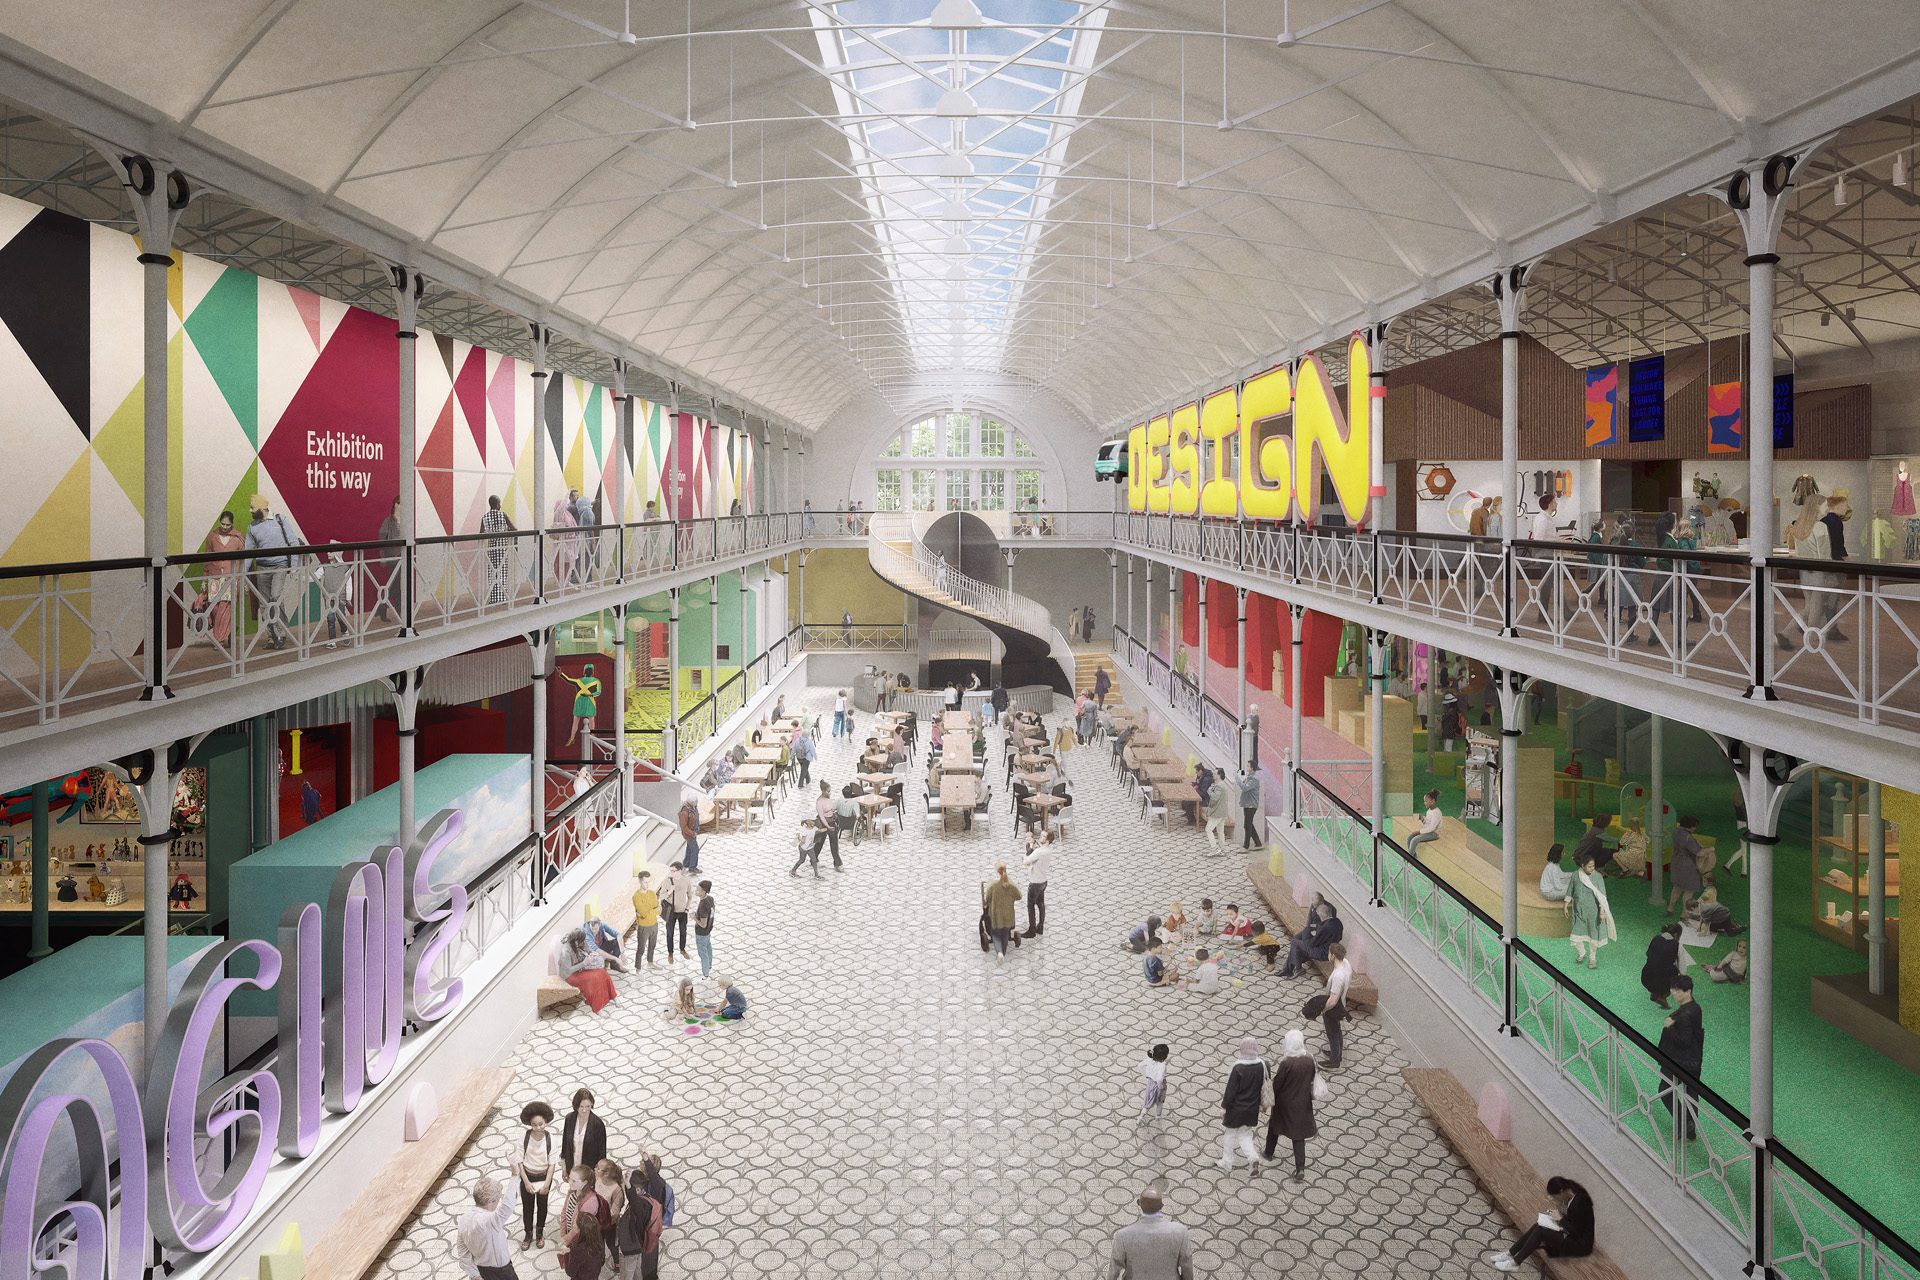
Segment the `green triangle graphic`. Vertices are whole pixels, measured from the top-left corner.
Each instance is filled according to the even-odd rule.
[[[201,358],[251,443],[258,448],[258,277],[237,269],[226,269],[189,316],[184,326]]]

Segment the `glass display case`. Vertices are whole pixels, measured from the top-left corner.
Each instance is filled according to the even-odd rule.
[[[1816,767],[1812,781],[1813,862],[1812,905],[1814,930],[1820,935],[1863,954],[1867,951],[1869,879],[1868,785],[1863,779],[1844,773]],[[1897,945],[1899,905],[1898,835],[1891,827],[1885,840],[1887,937],[1890,954]]]

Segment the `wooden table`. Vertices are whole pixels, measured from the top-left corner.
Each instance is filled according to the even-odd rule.
[[[950,811],[970,812],[978,805],[978,790],[975,780],[967,774],[954,774],[942,778],[936,806],[942,811],[942,839],[947,832],[947,817]]]
[[[1130,746],[1126,749],[1131,752],[1136,760],[1141,763],[1182,764],[1176,755],[1167,748],[1155,746],[1136,747]]]
[[[872,772],[857,774],[855,779],[878,790],[890,786],[900,779],[894,774],[882,772]]]
[[[1584,785],[1586,793],[1587,812],[1585,816],[1592,817],[1596,812],[1594,794],[1594,785],[1607,785],[1619,789],[1621,784],[1608,782],[1605,778],[1570,774],[1557,771],[1553,774],[1556,800],[1564,797],[1570,801],[1573,817],[1582,817],[1579,808],[1579,788]]]
[[[1028,767],[1039,765],[1048,761],[1050,757],[1035,753],[1020,753],[1016,758],[1016,763]]]
[[[1197,789],[1190,783],[1174,781],[1155,784],[1153,791],[1164,802],[1167,827],[1171,831],[1171,814],[1175,804],[1192,803],[1197,806],[1192,816],[1192,824],[1198,826],[1197,808],[1199,797]]]
[[[746,760],[750,763],[763,763],[774,764],[779,761],[782,747],[762,745],[762,746],[748,748]]]
[[[1142,762],[1138,769],[1147,781],[1156,785],[1183,781],[1187,776],[1187,772],[1181,765],[1169,763],[1153,762]]]
[[[772,721],[770,727],[775,730],[789,735],[800,727],[800,721],[790,717]]]
[[[892,799],[882,795],[869,794],[859,797],[856,802],[863,811],[866,821],[866,831],[869,836],[873,835],[875,828],[875,819],[879,811],[892,804]]]
[[[776,766],[772,764],[750,763],[737,768],[734,777],[735,781],[741,783],[755,783],[764,784],[771,781]]]
[[[951,742],[941,753],[942,770],[956,772],[971,771],[975,764],[970,741],[963,740],[958,742]]]
[[[1065,797],[1042,793],[1029,797],[1023,802],[1038,808],[1041,814],[1043,834],[1047,831],[1052,810],[1066,803]]]
[[[885,769],[889,757],[884,753],[873,753],[863,756],[863,762],[872,767],[876,772]]]
[[[969,730],[971,726],[971,718],[970,713],[963,711],[947,711],[942,714],[943,727],[949,730]]]
[[[735,781],[721,788],[714,796],[719,817],[729,816],[730,810],[737,805],[744,806],[743,821],[743,830],[750,830],[753,807],[761,802],[764,794],[764,787],[757,783]]]
[[[1039,772],[1023,772],[1014,775],[1021,781],[1036,791],[1041,790],[1047,783],[1047,775]]]

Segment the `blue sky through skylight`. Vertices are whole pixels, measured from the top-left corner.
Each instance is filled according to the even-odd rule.
[[[844,0],[832,7],[840,23],[876,29],[849,31],[816,14],[822,54],[833,76],[913,368],[882,375],[882,383],[929,371],[999,370],[1032,266],[1070,128],[1053,120],[1077,113],[1083,71],[1093,63],[1103,9],[1073,0],[975,0],[987,26],[968,32],[937,31],[925,26],[936,0]],[[966,91],[982,114],[965,121],[935,117],[936,104],[954,87]],[[957,171],[950,154],[966,154],[966,174]]]

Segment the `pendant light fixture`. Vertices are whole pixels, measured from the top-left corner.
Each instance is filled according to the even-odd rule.
[[[1902,151],[1895,154],[1892,175],[1892,186],[1904,189],[1910,185],[1910,175],[1906,151]]]
[[[1833,200],[1836,208],[1844,208],[1849,202],[1849,190],[1846,175],[1844,173],[1836,175],[1833,193]]]

